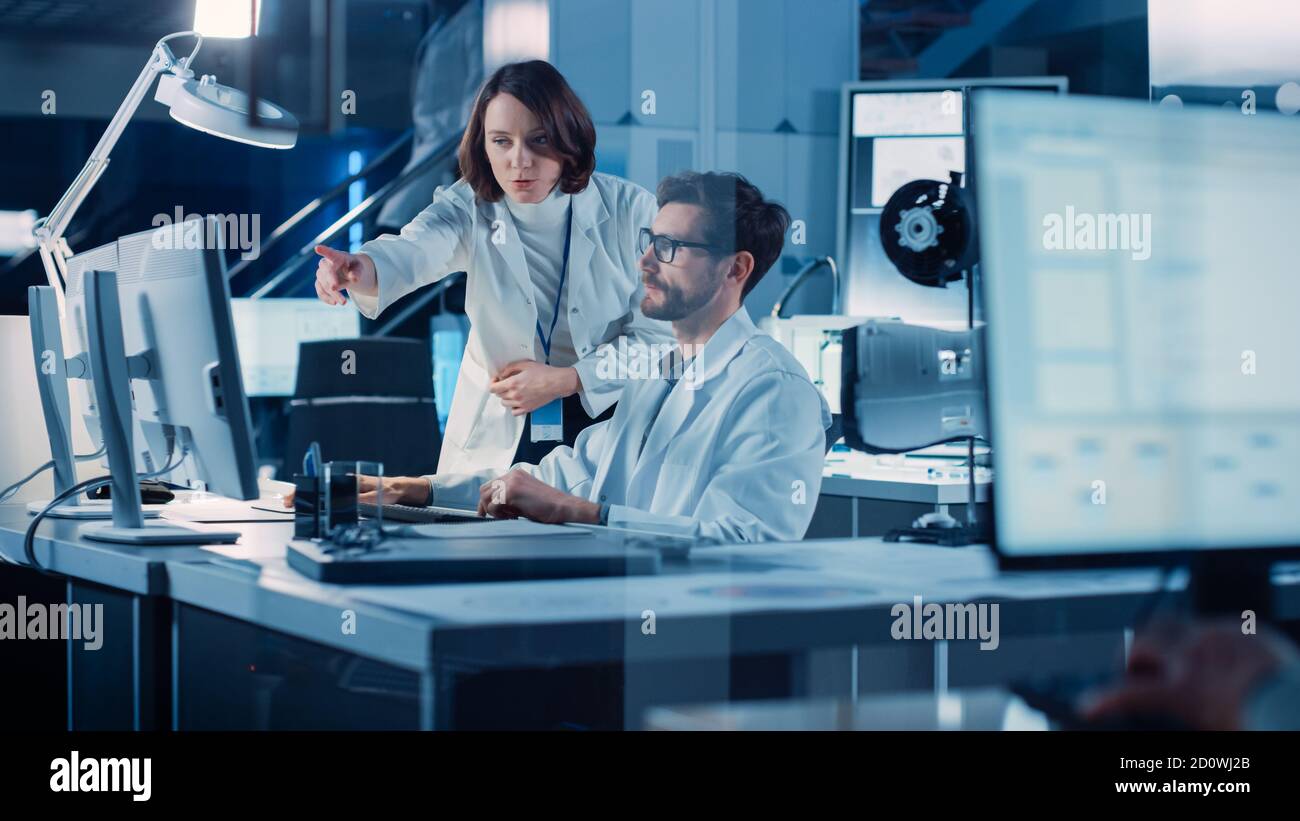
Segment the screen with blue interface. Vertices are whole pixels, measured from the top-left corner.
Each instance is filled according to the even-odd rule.
[[[1300,276],[1295,243],[1300,221],[1300,123],[1277,115],[1247,116],[1219,109],[1166,109],[1140,102],[977,91],[973,108],[989,354],[989,394],[997,484],[995,507],[999,546],[1008,556],[1300,545]]]

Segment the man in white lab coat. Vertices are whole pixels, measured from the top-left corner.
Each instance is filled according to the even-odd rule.
[[[613,419],[584,430],[572,448],[558,447],[537,465],[518,464],[506,473],[437,474],[428,478],[391,480],[402,501],[469,507],[497,517],[524,517],[545,522],[579,522],[736,542],[801,539],[808,528],[819,493],[830,415],[826,403],[797,360],[771,337],[755,329],[742,300],[779,257],[790,216],[739,175],[689,172],[665,179],[658,188],[659,209],[652,226],[641,231],[639,265],[647,293],[640,307],[646,317],[671,322],[677,344],[668,351],[650,349],[631,373]],[[610,363],[638,361],[637,357],[610,357]]]

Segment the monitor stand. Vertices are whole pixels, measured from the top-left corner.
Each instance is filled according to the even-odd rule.
[[[54,495],[58,495],[76,483],[75,458],[73,454],[68,379],[89,379],[87,359],[83,356],[64,359],[62,326],[59,318],[57,296],[50,286],[31,286],[28,290],[30,327],[34,362],[41,408],[50,445],[53,473]],[[106,500],[90,500],[79,494],[59,504],[44,515],[53,518],[88,519],[109,519],[112,514],[111,504]],[[29,501],[26,509],[29,514],[38,514],[48,506],[50,499]],[[156,505],[147,505],[143,510],[145,518],[156,518],[161,514]]]
[[[968,473],[966,512],[966,523],[953,526],[932,525],[925,526],[923,517],[921,526],[890,529],[883,537],[884,542],[915,542],[947,547],[959,547],[975,544],[992,544],[991,528],[979,520],[976,472],[976,436],[968,437],[967,463]]]
[[[135,471],[129,367],[124,344],[115,271],[88,271],[84,280],[90,368],[111,475],[111,521],[83,524],[78,531],[84,538],[118,543],[163,545],[231,543],[238,540],[240,533],[200,531],[168,523],[144,521],[140,491]]]
[[[50,518],[85,519],[110,519],[112,515],[111,500],[91,499],[79,495],[62,503],[45,514]],[[165,506],[161,505],[142,505],[142,516],[147,519],[158,518]],[[32,514],[40,513],[48,504],[50,500],[34,500],[27,503],[27,513]]]

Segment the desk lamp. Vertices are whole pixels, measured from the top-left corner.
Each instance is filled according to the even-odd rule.
[[[244,93],[217,83],[214,75],[196,78],[191,66],[203,42],[203,35],[197,31],[184,31],[167,35],[157,42],[148,61],[133,84],[83,168],[49,215],[37,222],[34,233],[49,285],[55,292],[60,318],[65,312],[63,284],[67,278],[66,261],[72,254],[63,236],[73,216],[108,165],[110,152],[156,78],[160,76],[154,99],[168,107],[174,120],[197,130],[243,143],[270,148],[286,149],[295,146],[298,124],[292,114],[275,104],[258,99],[258,119],[270,125],[252,125],[249,114],[249,98]],[[195,36],[196,43],[189,57],[177,61],[167,42],[185,36]]]

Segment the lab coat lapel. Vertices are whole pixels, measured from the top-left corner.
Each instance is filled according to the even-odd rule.
[[[500,256],[518,286],[531,305],[534,295],[534,289],[528,270],[522,242],[505,201],[503,193],[503,199],[491,204],[488,210],[489,223],[488,227],[489,244]],[[536,318],[536,307],[533,305],[533,315],[528,323],[530,330]],[[498,237],[505,241],[498,242]]]
[[[609,215],[599,191],[594,183],[589,183],[584,190],[572,196],[573,217],[568,273],[565,287],[568,295],[567,303],[570,308],[570,332],[577,347],[593,344],[597,341],[590,338],[589,330],[586,325],[590,318],[572,312],[572,308],[582,302],[585,295],[590,293],[592,282],[591,261],[596,245],[602,238],[599,233],[600,225],[608,219]],[[575,319],[582,324],[581,335],[575,324]]]
[[[661,455],[690,414],[696,391],[686,390],[686,385],[678,385],[664,400],[657,416],[646,419],[646,425],[650,426],[650,435],[638,459],[634,448],[632,454],[636,461],[628,487],[628,499],[634,499],[639,481],[648,481],[653,491],[655,477],[650,471],[650,466],[660,464]],[[659,392],[644,401],[643,407],[651,414],[659,404]],[[629,438],[636,448],[645,434],[645,427],[641,427]],[[663,380],[661,385],[655,385],[661,391],[668,391],[668,383]]]
[[[631,487],[635,486],[642,473],[661,462],[661,455],[689,417],[696,401],[706,383],[720,375],[727,365],[739,352],[747,340],[757,332],[745,309],[741,307],[715,333],[705,345],[665,402],[656,419],[649,420],[648,424],[652,425],[650,436],[633,472]]]

